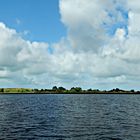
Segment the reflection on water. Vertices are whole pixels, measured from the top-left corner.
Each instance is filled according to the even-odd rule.
[[[0,139],[14,139],[27,140],[31,139],[58,140],[140,140],[140,95],[0,95]]]

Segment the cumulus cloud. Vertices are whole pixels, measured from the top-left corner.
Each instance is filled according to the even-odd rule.
[[[88,73],[92,77],[96,78],[102,77],[101,81],[104,81],[103,77],[106,77],[106,83],[108,82],[107,79],[113,79],[115,83],[122,82],[127,83],[127,81],[136,82],[128,79],[139,75],[139,59],[140,53],[139,47],[140,43],[138,37],[139,39],[139,15],[138,0],[131,1],[121,0],[113,1],[106,0],[104,1],[96,1],[89,0],[85,1],[77,0],[60,0],[60,10],[62,18],[62,22],[67,26],[68,30],[68,38],[74,51],[76,50],[76,55],[78,55],[78,58],[81,57],[81,53],[84,53],[83,59],[80,63],[84,65],[84,71]],[[86,63],[83,62],[85,58]],[[121,76],[122,78],[127,80],[122,80]]]
[[[110,40],[110,36],[107,35],[111,32],[110,30],[114,24],[118,23],[118,24],[127,22],[125,21],[127,20],[123,17],[125,11],[122,12],[122,9],[125,7],[121,5],[125,3],[126,2],[122,1],[117,1],[117,2],[106,0],[105,1],[99,0],[88,0],[84,1],[78,0],[60,0],[60,12],[62,17],[61,18],[62,22],[67,26],[68,30],[68,38],[70,42],[72,47],[78,51],[91,51],[96,53],[104,44],[108,44]]]
[[[62,21],[67,27],[68,29],[68,38],[73,48],[74,49],[78,51],[86,51],[90,50],[96,52],[101,45],[106,41],[105,29],[102,27],[101,27],[104,20],[107,19],[107,14],[104,9],[101,8],[103,7],[96,2],[91,0],[86,1],[82,1],[76,0],[77,1],[71,0],[61,0],[60,3],[60,10]],[[97,11],[100,11],[100,14],[98,14],[98,18],[95,17],[97,16]]]
[[[103,0],[60,0],[60,8],[61,20],[67,28],[68,36],[60,38],[60,41],[51,45],[45,42],[32,42],[24,39],[13,29],[8,28],[4,23],[0,23],[0,82],[4,85],[26,85],[50,87],[54,85],[70,87],[73,86],[81,86],[86,88],[90,87],[101,88],[110,88],[114,87],[131,88],[131,87],[138,88],[139,86],[140,77],[139,72],[140,68],[139,64],[140,60],[140,49],[139,47],[140,43],[139,39],[140,33],[139,31],[140,27],[140,12],[138,6],[138,0],[119,0],[113,1],[107,0],[101,1]],[[49,51],[51,47],[51,52]]]
[[[0,40],[0,66],[1,72],[0,78],[3,79],[3,77],[6,77],[13,82],[12,80],[19,82],[23,80],[24,79],[25,84],[26,82],[26,75],[29,74],[38,74],[46,72],[45,70],[46,62],[44,63],[43,63],[45,59],[47,61],[47,56],[48,58],[47,51],[48,45],[47,43],[43,43],[33,42],[27,41],[21,38],[20,36],[16,31],[5,26],[4,23],[0,23],[0,35],[1,33]],[[43,68],[40,67],[44,67],[44,71]]]

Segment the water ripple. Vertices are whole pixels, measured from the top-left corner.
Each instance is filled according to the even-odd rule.
[[[140,128],[140,96],[124,95],[0,95],[0,139],[13,140],[13,139],[28,140],[32,139],[39,140],[41,139],[46,140],[140,140],[140,134],[139,132]]]

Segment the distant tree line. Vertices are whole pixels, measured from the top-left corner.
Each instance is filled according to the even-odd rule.
[[[114,89],[110,90],[106,91],[108,90],[104,90],[102,91],[98,89],[90,89],[92,88],[85,90],[84,90],[80,87],[72,87],[71,89],[67,89],[63,87],[61,87],[53,86],[52,89],[39,89],[41,90],[37,89],[32,90],[36,93],[95,93],[99,94],[99,93],[103,94],[106,93],[104,94],[111,93],[139,93],[139,91],[135,92],[135,90],[131,89],[133,90],[128,91],[119,89],[119,88]]]
[[[82,88],[80,87],[73,87],[69,90],[63,87],[59,87],[56,86],[52,87],[52,89],[39,89],[41,90],[37,89],[32,90],[36,93],[42,93],[40,92],[45,93],[75,93],[82,92]]]
[[[105,94],[112,93],[110,94],[114,93],[112,94],[121,93],[125,93],[123,94],[128,93],[128,94],[131,93],[140,93],[140,91],[136,91],[132,89],[133,90],[128,91],[126,90],[122,90],[118,88],[110,90],[106,91],[108,90],[91,89],[92,88],[85,90],[84,90],[80,87],[73,87],[69,89],[67,89],[61,86],[62,87],[53,86],[52,89],[36,89],[38,88],[34,89],[18,88],[0,88],[0,93],[34,93],[32,94],[37,93],[37,94],[40,93],[52,94],[55,93],[62,94],[60,93],[64,94],[62,93],[67,94],[72,94],[74,93],[79,94],[77,93],[84,94]]]

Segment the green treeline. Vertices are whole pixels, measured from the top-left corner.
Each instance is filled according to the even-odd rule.
[[[51,89],[37,89],[21,88],[0,88],[0,93],[24,93],[39,94],[79,94],[77,93],[82,94],[113,94],[111,93],[116,94],[120,93],[124,94],[135,93],[140,93],[140,91],[130,90],[131,91],[122,90],[118,88],[107,91],[105,90],[102,91],[98,89],[90,89],[84,90],[80,87],[72,87],[71,89],[67,89],[63,87],[59,87],[55,86]]]

